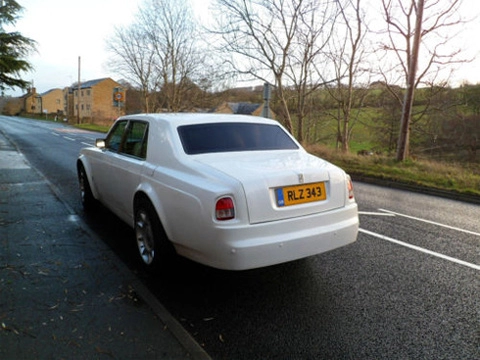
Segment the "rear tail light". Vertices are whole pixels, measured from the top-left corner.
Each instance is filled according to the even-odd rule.
[[[234,204],[232,198],[228,197],[226,197],[219,199],[216,203],[215,209],[215,213],[216,219],[221,221],[233,219],[235,217]]]
[[[349,175],[347,178],[347,186],[348,196],[349,200],[353,200],[354,198],[354,194],[353,183]]]

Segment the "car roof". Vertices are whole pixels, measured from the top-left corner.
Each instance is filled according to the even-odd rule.
[[[245,122],[271,124],[278,124],[278,122],[274,120],[256,116],[244,115],[209,113],[154,113],[150,114],[143,114],[127,115],[119,118],[118,120],[128,119],[147,120],[151,122],[167,122],[178,126],[202,123],[223,122]]]

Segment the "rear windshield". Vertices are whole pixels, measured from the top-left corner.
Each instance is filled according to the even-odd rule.
[[[281,127],[277,125],[250,123],[210,123],[204,124],[185,125],[178,128],[179,135],[185,152],[189,154],[215,153],[222,152],[247,151],[276,150],[281,150],[298,149],[297,145]]]

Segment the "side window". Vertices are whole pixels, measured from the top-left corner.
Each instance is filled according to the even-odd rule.
[[[124,142],[119,152],[139,158],[145,159],[146,155],[148,128],[148,123],[139,121],[131,121],[126,132]]]
[[[128,121],[126,120],[118,122],[108,135],[105,142],[105,145],[107,149],[112,151],[117,152],[119,151],[122,140]]]

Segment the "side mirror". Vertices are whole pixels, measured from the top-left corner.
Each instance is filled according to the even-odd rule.
[[[95,146],[101,149],[104,149],[105,147],[105,139],[96,139],[95,142]]]

